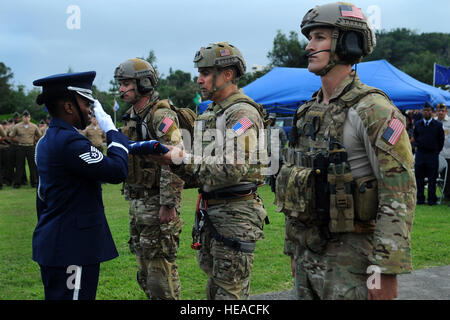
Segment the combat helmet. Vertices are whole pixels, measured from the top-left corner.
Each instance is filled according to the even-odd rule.
[[[350,3],[344,2],[337,2],[318,6],[309,10],[303,18],[301,25],[301,31],[305,37],[309,38],[309,33],[311,29],[321,27],[332,28],[332,38],[330,60],[328,64],[318,75],[324,75],[337,64],[353,64],[359,62],[373,51],[376,44],[376,38],[373,30],[367,18],[364,14],[361,9]],[[335,60],[335,54],[339,57]]]
[[[142,95],[148,95],[152,93],[158,81],[158,73],[156,69],[148,62],[142,59],[137,58],[133,58],[125,61],[118,66],[115,70],[114,74],[114,78],[119,81],[120,80],[133,79],[135,82],[135,87],[138,93]]]
[[[238,48],[226,42],[221,42],[217,43],[210,43],[207,47],[202,47],[197,51],[193,60],[195,68],[204,68],[213,67],[213,89],[208,93],[208,98],[211,98],[212,94],[217,91],[222,89],[233,82],[228,82],[218,88],[216,86],[216,77],[219,70],[228,67],[235,67],[236,73],[234,81],[245,75],[246,69],[246,63],[243,56]]]

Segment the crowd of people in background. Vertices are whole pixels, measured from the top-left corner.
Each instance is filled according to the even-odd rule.
[[[50,115],[44,119],[40,120],[38,125],[31,122],[31,115],[26,109],[21,115],[17,112],[14,113],[13,118],[1,121],[0,130],[0,190],[4,185],[11,186],[16,189],[29,184],[31,187],[36,188],[38,183],[37,171],[35,161],[35,151],[36,145],[39,140],[46,132],[50,124]],[[106,138],[104,133],[99,126],[95,117],[92,116],[90,125],[84,130],[78,131],[88,138],[96,148],[103,152],[103,144]],[[28,164],[29,172],[29,177],[27,177],[26,170],[26,163]]]
[[[437,202],[436,185],[439,174],[443,179],[445,175],[445,170],[440,170],[439,159],[447,161],[447,167],[450,167],[450,120],[448,113],[447,106],[442,103],[438,104],[435,109],[431,104],[426,103],[422,110],[409,110],[404,113],[406,120],[406,128],[411,142],[412,150],[415,155],[415,172],[418,191],[417,196],[417,205],[425,204],[425,179],[427,179],[428,187],[428,196],[427,203],[434,206]],[[444,201],[450,201],[450,192],[449,179],[446,179],[446,184],[444,188]]]
[[[424,188],[426,177],[428,185],[428,204],[433,205],[437,204],[436,189],[436,181],[440,174],[444,176],[444,171],[439,172],[439,157],[443,157],[450,169],[450,119],[446,105],[441,103],[434,107],[427,103],[422,109],[408,110],[403,112],[406,118],[406,129],[408,133],[415,158],[415,170],[418,189],[417,204],[425,204]],[[36,187],[38,182],[34,160],[36,142],[44,135],[50,124],[50,115],[43,119],[36,125],[31,122],[29,113],[26,109],[21,115],[16,112],[11,119],[2,121],[0,127],[0,189],[4,188],[3,184],[17,188],[28,184],[28,179],[31,187]],[[92,117],[90,125],[86,129],[78,131],[90,140],[96,148],[103,152],[103,145],[106,139],[105,134],[98,125],[96,118]],[[444,201],[450,201],[450,179],[447,178],[444,190]],[[29,180],[27,177],[24,162],[28,162],[29,174]],[[280,144],[281,149],[285,146],[286,140]]]
[[[444,172],[439,173],[439,156],[445,159],[450,169],[450,119],[446,105],[441,103],[434,107],[427,103],[423,109],[409,110],[403,112],[406,118],[406,129],[408,133],[416,162],[415,164],[416,180],[418,187],[418,195],[417,204],[425,204],[424,191],[426,177],[428,181],[428,204],[433,205],[437,204],[436,189],[436,181],[440,173],[444,176]],[[26,109],[22,114],[22,120],[20,114],[16,112],[12,119],[1,121],[0,132],[0,189],[5,185],[17,188],[29,184],[25,168],[25,160],[28,164],[29,170],[29,183],[32,187],[36,187],[38,182],[34,160],[35,147],[38,140],[45,134],[50,122],[50,115],[43,119],[36,125],[30,122],[30,114]],[[80,130],[80,133],[87,137],[97,149],[103,152],[103,145],[106,139],[105,134],[98,125],[96,118],[92,117],[90,125],[84,130]],[[444,201],[450,201],[450,179],[447,179],[444,191]],[[279,145],[285,146],[285,143]]]

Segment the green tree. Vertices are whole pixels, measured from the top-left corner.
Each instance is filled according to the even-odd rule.
[[[447,66],[450,66],[450,34],[446,33],[418,33],[412,30],[404,28],[400,28],[389,31],[384,30],[376,32],[376,38],[377,42],[373,53],[362,61],[370,61],[384,59],[406,73],[418,80],[429,84],[433,84],[433,65],[436,63]],[[306,67],[308,63],[304,55],[307,41],[299,41],[297,32],[291,31],[288,36],[278,31],[273,42],[273,47],[267,56],[270,60],[272,66],[291,67]]]
[[[423,33],[419,34],[409,29],[402,28],[389,31],[380,31],[376,33],[377,43],[373,53],[364,59],[364,61],[369,61],[381,59],[385,59],[396,67],[418,80],[428,84],[432,85],[433,81],[433,67],[435,62],[446,66],[450,65],[450,34],[446,33]]]
[[[172,70],[170,67],[169,74],[166,78],[169,86],[172,86],[176,88],[180,88],[191,81],[191,74],[180,70],[176,70],[174,73]]]
[[[251,73],[247,73],[239,79],[239,81],[238,86],[241,88],[247,85],[261,77],[273,69],[270,67],[266,67],[261,71],[256,71]]]
[[[150,50],[148,55],[147,58],[141,58],[143,59],[150,63],[154,68],[157,68],[156,61],[157,63],[157,58],[155,52],[154,54],[154,50]]]
[[[307,44],[305,41],[299,41],[298,34],[294,31],[290,31],[289,35],[288,37],[279,30],[278,30],[273,42],[273,49],[267,55],[270,61],[272,66],[287,67],[294,67],[303,68],[307,67],[308,61],[304,56],[305,52],[305,48]]]
[[[11,86],[10,82],[13,78],[13,74],[10,68],[6,66],[3,62],[0,62],[0,114],[11,113],[15,111],[14,106],[11,102]]]
[[[169,74],[166,78],[160,78],[157,88],[156,88],[160,95],[162,99],[170,98],[175,105],[179,107],[187,107],[195,110],[195,105],[193,100],[198,90],[197,86],[195,82],[191,80],[191,74],[180,70],[173,71],[170,67]]]

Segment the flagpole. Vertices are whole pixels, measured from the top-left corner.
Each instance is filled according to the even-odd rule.
[[[117,125],[116,122],[116,113],[119,108],[119,106],[116,100],[114,98],[114,104],[113,108],[114,114],[114,122],[115,126]]]
[[[435,76],[436,66],[436,62],[434,63],[433,74],[433,85],[435,88]]]

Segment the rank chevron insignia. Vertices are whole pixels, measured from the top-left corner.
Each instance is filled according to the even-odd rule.
[[[91,146],[91,148],[90,152],[87,152],[79,155],[80,158],[87,163],[90,164],[98,163],[98,162],[102,161],[103,157],[103,154],[97,149],[93,146]]]

